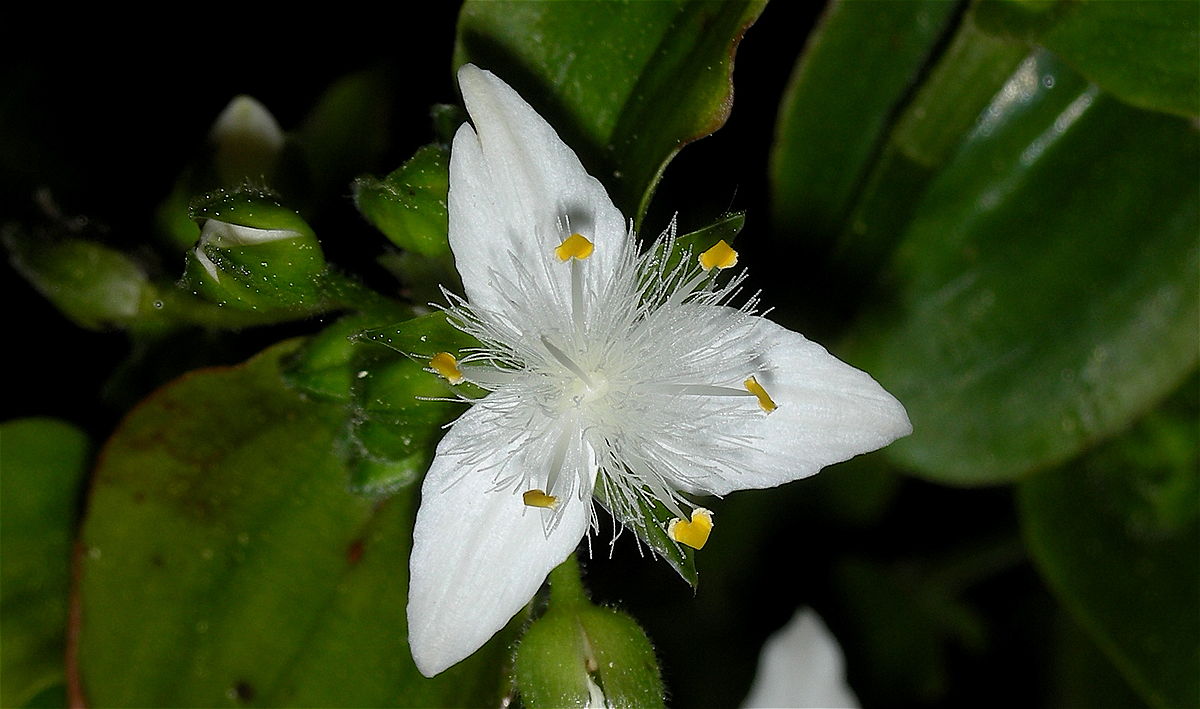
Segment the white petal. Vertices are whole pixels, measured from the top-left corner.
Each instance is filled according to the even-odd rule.
[[[560,139],[555,131],[509,86],[493,74],[469,64],[459,69],[459,84],[475,129],[465,123],[455,136],[451,155],[449,199],[449,239],[468,299],[474,306],[504,311],[504,299],[497,291],[496,276],[519,281],[535,292],[547,297],[552,290],[569,295],[570,266],[559,262],[552,252],[570,232],[564,232],[568,219],[571,232],[581,233],[595,244],[594,254],[584,262],[584,271],[593,292],[612,272],[626,244],[627,223],[599,181],[587,174],[574,152]]]
[[[812,609],[804,608],[798,611],[787,625],[768,638],[761,653],[755,679],[743,706],[749,709],[791,707],[854,708],[859,706],[857,699],[845,680],[844,663],[842,652],[835,639],[817,614]]]
[[[737,420],[733,429],[723,433],[742,435],[749,442],[731,455],[733,465],[723,465],[703,478],[699,487],[712,493],[725,494],[734,490],[771,487],[815,474],[824,467],[885,446],[913,431],[904,407],[868,374],[843,362],[803,336],[763,318],[754,317],[748,327],[730,329],[730,347],[744,348],[747,363],[755,362],[766,370],[754,375],[779,408],[770,413],[760,412]],[[732,386],[741,386],[741,382],[727,382]]]
[[[422,488],[422,499],[416,520],[410,566],[409,600],[407,609],[410,647],[418,669],[431,677],[470,655],[508,622],[533,596],[549,572],[575,550],[591,519],[591,488],[562,500],[561,520],[548,537],[543,529],[543,518],[549,511],[524,506],[520,492],[509,489],[493,491],[493,480],[524,463],[518,446],[496,439],[495,460],[485,464],[466,465],[461,454],[464,442],[478,441],[480,436],[498,437],[493,414],[478,404],[461,417],[443,439]]]

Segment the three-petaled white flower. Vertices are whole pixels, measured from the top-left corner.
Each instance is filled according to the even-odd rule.
[[[673,265],[665,258],[672,232],[642,253],[624,216],[557,133],[515,91],[491,73],[466,64],[457,76],[474,127],[465,123],[454,138],[450,163],[449,239],[467,296],[446,308],[450,321],[483,343],[458,361],[446,353],[435,357],[431,367],[452,381],[467,380],[487,390],[447,431],[424,482],[413,542],[408,615],[410,647],[419,670],[431,677],[473,653],[527,603],[551,570],[573,552],[596,519],[592,494],[599,496],[617,519],[629,523],[640,498],[659,501],[680,518],[670,528],[671,538],[699,547],[711,528],[711,516],[680,493],[722,494],[742,489],[771,487],[816,473],[822,467],[886,445],[912,431],[904,408],[868,375],[843,363],[803,337],[752,313],[754,304],[730,307],[740,277],[721,285],[716,274],[736,262],[736,253],[723,244]]]

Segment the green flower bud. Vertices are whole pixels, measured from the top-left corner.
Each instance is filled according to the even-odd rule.
[[[245,189],[233,192],[220,190],[192,206],[192,218],[202,226],[199,241],[188,253],[182,285],[207,300],[245,310],[282,308],[315,309],[322,305],[321,279],[326,263],[315,234],[303,219],[268,195]]]
[[[664,707],[664,692],[654,651],[644,632],[632,618],[617,610],[593,606],[588,600],[579,580],[576,562],[570,558],[550,574],[550,608],[528,628],[518,647],[515,662],[516,683],[524,704],[534,709],[543,707]]]
[[[449,151],[445,147],[434,144],[421,147],[413,157],[382,180],[368,177],[357,180],[354,186],[354,198],[359,211],[393,243],[398,247],[430,257],[449,257],[447,207]]]
[[[236,185],[248,179],[257,180],[269,179],[274,174],[285,140],[283,132],[275,118],[265,106],[255,99],[246,95],[239,95],[232,100],[218,116],[210,132],[210,140],[214,148],[213,164],[221,184]]]
[[[81,327],[98,330],[114,327],[127,327],[154,310],[155,290],[140,265],[125,254],[96,242],[78,238],[55,239],[43,234],[32,234],[14,229],[5,235],[5,242],[12,254],[13,266],[62,312]]]

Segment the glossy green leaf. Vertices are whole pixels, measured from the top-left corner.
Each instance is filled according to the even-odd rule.
[[[1018,490],[1021,521],[1033,558],[1053,591],[1146,700],[1160,707],[1190,706],[1200,694],[1200,619],[1195,610],[1200,591],[1200,434],[1195,424],[1200,413],[1197,380],[1193,377],[1168,406],[1147,416],[1128,433],[1108,443],[1076,462],[1023,483]]]
[[[923,0],[907,2],[858,2],[838,0],[830,3],[796,65],[781,103],[771,161],[772,217],[777,232],[789,236],[804,234],[828,242],[837,234],[886,135],[892,116],[899,110],[958,6],[944,0]]]
[[[762,11],[765,2],[675,2],[591,3],[466,2],[460,15],[454,65],[471,62],[497,73],[538,110],[581,157],[585,166],[605,184],[619,209],[639,223],[662,171],[681,146],[716,131],[728,117],[732,102],[732,57],[743,34]]]
[[[948,163],[975,126],[978,117],[993,101],[1028,51],[1020,42],[992,37],[977,29],[970,12],[960,22],[951,41],[896,119],[884,147],[861,186],[836,244],[838,264],[854,273],[874,272],[885,256],[889,255],[913,217],[914,209],[941,168]]]
[[[65,681],[64,656],[67,629],[72,547],[76,529],[78,501],[88,462],[90,444],[84,433],[68,423],[51,419],[22,419],[0,424],[0,494],[4,509],[0,522],[0,633],[3,637],[3,654],[0,658],[0,706],[20,707],[44,692],[53,692]]]
[[[1083,2],[1035,0],[991,0],[980,3],[978,11],[979,24],[990,32],[1018,37],[1050,49],[1090,80],[1122,100],[1138,107],[1189,116],[1200,114],[1200,73],[1197,69],[1197,58],[1200,54],[1200,15],[1194,3],[1171,0],[1146,0],[1126,2]]]
[[[1109,98],[1042,52],[1025,60],[993,102],[954,161],[943,170],[918,207],[892,265],[898,310],[881,309],[857,334],[849,359],[868,370],[907,406],[915,433],[885,449],[888,456],[923,477],[959,484],[1003,482],[1062,461],[1122,427],[1169,392],[1197,362],[1200,279],[1198,228],[1200,140],[1185,120],[1136,110]]]
[[[415,491],[378,502],[347,491],[346,471],[334,449],[345,408],[298,395],[283,384],[278,361],[297,345],[285,342],[240,366],[197,371],[161,389],[124,420],[101,454],[82,537],[80,672],[84,695],[93,706],[228,706],[232,705],[353,706],[495,705],[499,701],[505,634],[464,663],[429,681],[418,674],[405,641],[407,558],[416,503]]]
[[[447,236],[448,226],[447,197],[449,182],[449,149],[434,143],[420,148],[413,157],[382,180],[368,177],[358,179],[354,185],[354,201],[360,212],[396,246],[430,257],[448,257],[450,253]]]

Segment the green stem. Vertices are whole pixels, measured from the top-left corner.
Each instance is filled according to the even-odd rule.
[[[549,577],[551,607],[562,607],[579,605],[588,603],[588,598],[582,583],[579,564],[573,553],[561,564],[550,572]]]

